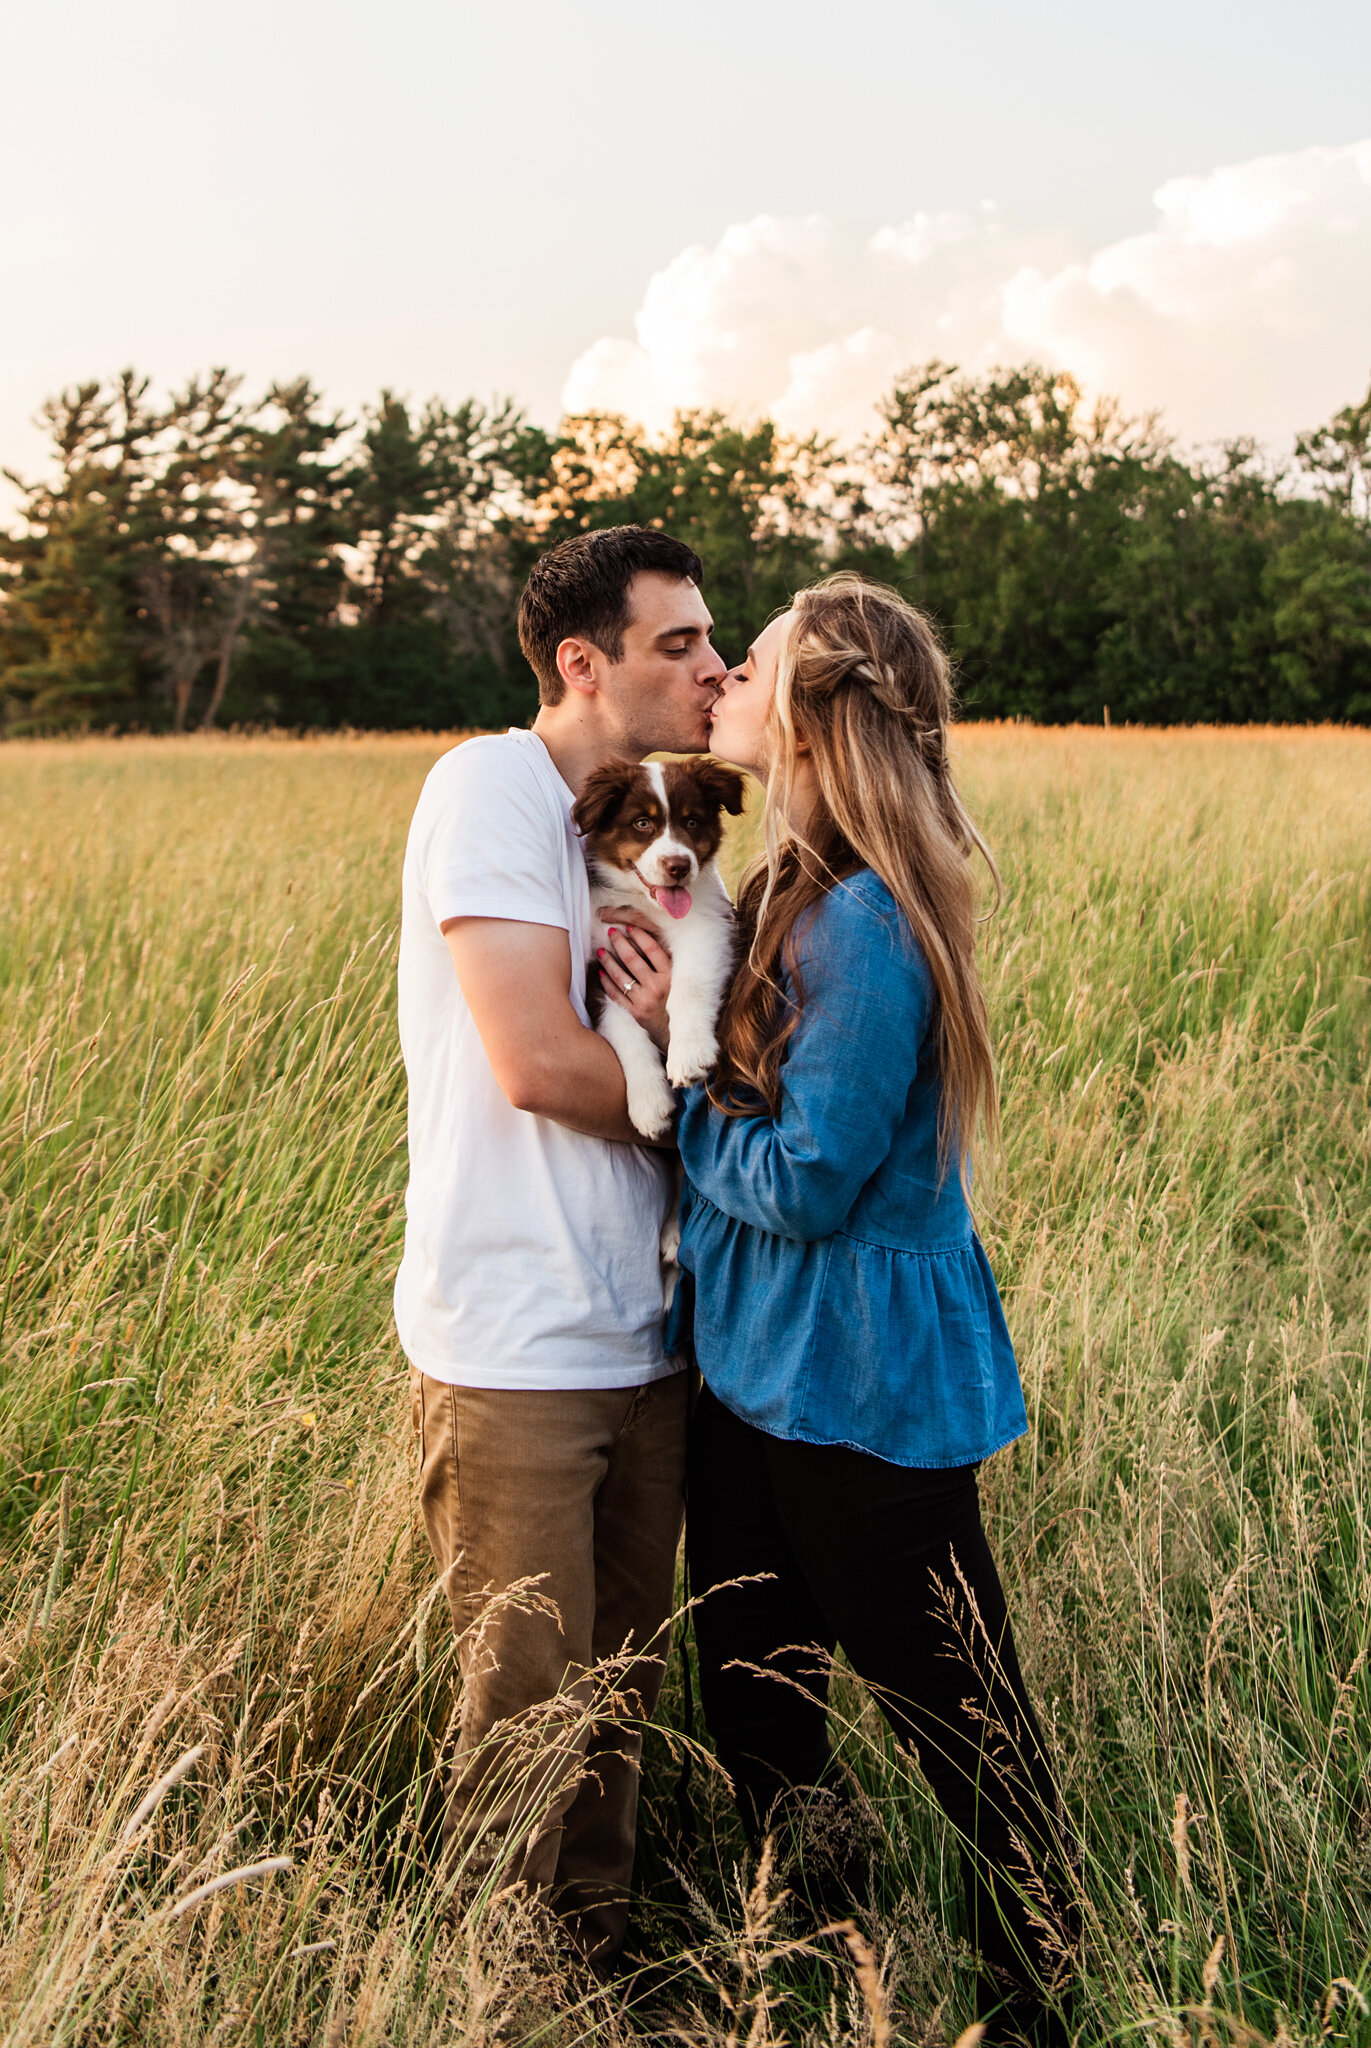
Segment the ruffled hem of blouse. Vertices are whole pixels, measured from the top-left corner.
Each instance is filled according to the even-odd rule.
[[[829,1435],[816,1436],[798,1429],[782,1430],[757,1420],[746,1414],[711,1385],[711,1393],[750,1426],[778,1441],[800,1442],[816,1447],[842,1448],[877,1458],[883,1462],[914,1470],[954,1470],[980,1464],[1026,1435],[1028,1427],[1026,1418],[983,1450],[968,1456],[957,1455],[940,1458],[911,1458],[894,1455],[888,1443],[879,1448],[871,1444]]]
[[[975,1233],[954,1245],[919,1251],[881,1245],[841,1232],[810,1246],[768,1237],[722,1212],[694,1191],[685,1228],[682,1263],[694,1273],[696,1348],[701,1369],[720,1399],[751,1424],[780,1438],[847,1445],[898,1464],[934,1469],[978,1462],[1020,1435],[1028,1424],[1014,1353],[990,1265]]]

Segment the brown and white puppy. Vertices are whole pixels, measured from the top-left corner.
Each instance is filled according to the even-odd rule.
[[[672,1089],[708,1074],[717,1056],[716,1022],[732,964],[733,912],[714,862],[723,834],[723,813],[740,813],[746,788],[742,775],[707,756],[669,763],[609,762],[592,772],[573,810],[573,820],[584,837],[594,907],[641,906],[672,957],[672,983],[667,1005],[670,1035],[665,1059],[635,1020],[615,1004],[605,1003],[597,1027],[614,1049],[626,1074],[628,1117],[646,1137],[657,1137],[668,1127],[675,1107]]]

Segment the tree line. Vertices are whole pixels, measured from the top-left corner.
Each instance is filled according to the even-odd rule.
[[[159,401],[134,372],[66,391],[43,407],[52,466],[37,482],[5,472],[20,494],[21,517],[0,538],[0,731],[9,735],[85,727],[190,730],[224,724],[448,728],[524,721],[537,699],[513,630],[516,594],[535,554],[575,531],[633,520],[665,527],[701,552],[719,648],[734,661],[764,618],[800,585],[835,567],[855,568],[895,584],[936,615],[951,643],[969,715],[1115,722],[1371,720],[1371,391],[1276,459],[1248,440],[1206,456],[1182,452],[1154,418],[1131,419],[1112,401],[1087,405],[1072,377],[1037,367],[972,376],[935,361],[904,374],[879,407],[879,428],[857,447],[689,412],[658,438],[613,415],[574,417],[545,432],[510,403],[415,406],[389,390],[350,423],[304,377],[245,398],[241,380],[219,369]]]

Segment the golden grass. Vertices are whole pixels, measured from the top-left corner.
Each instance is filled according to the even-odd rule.
[[[476,2042],[631,2034],[617,2000],[574,1988],[518,1916],[454,1929],[423,1869],[420,1797],[451,1706],[451,1659],[420,1612],[433,1575],[412,1515],[401,1366],[388,1319],[403,1183],[402,1081],[391,1013],[399,861],[412,800],[444,737],[37,742],[0,748],[0,1530],[4,1545],[0,1679],[0,2008],[3,2042]],[[1081,2039],[1362,2039],[1371,1896],[1366,1647],[1371,1629],[1368,1234],[1371,1211],[1371,735],[1338,731],[1047,731],[996,725],[959,734],[961,772],[1006,873],[984,952],[1004,1073],[1006,1149],[983,1219],[1021,1358],[1032,1429],[985,1477],[993,1530],[1032,1677],[1087,1844],[1088,1990]],[[643,1864],[645,1936],[680,1967],[665,1999],[691,2040],[727,2039],[730,1984],[757,2039],[951,2038],[969,2015],[944,1831],[859,1689],[842,1684],[834,1708],[887,1872],[881,1898],[861,1904],[874,1955],[790,1953],[756,1971],[769,1922],[717,1786],[701,1778],[704,1823],[723,1872],[683,1916],[669,1884],[672,1759],[665,1730],[650,1748]]]

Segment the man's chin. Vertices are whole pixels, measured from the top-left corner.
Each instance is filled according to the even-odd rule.
[[[680,733],[668,739],[658,739],[645,752],[658,752],[681,755],[702,754],[712,750],[712,724],[707,718],[702,720],[692,733]]]

